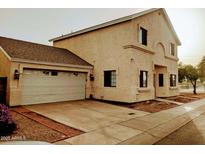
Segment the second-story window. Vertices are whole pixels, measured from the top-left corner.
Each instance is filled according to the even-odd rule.
[[[173,56],[175,56],[175,45],[176,44],[172,43],[170,45],[170,54]]]
[[[142,45],[147,45],[147,30],[141,27],[140,26],[139,40]]]

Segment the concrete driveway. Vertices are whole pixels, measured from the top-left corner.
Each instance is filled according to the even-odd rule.
[[[205,113],[205,99],[194,102],[182,105],[178,107],[151,114],[146,112],[140,111],[103,103],[97,101],[93,101],[87,100],[83,101],[63,102],[47,104],[26,106],[26,108],[47,117],[64,124],[81,130],[86,133],[70,138],[55,144],[123,144],[154,144],[158,142],[167,136],[180,128],[199,116]]]
[[[81,141],[75,140],[69,140],[69,143],[74,144],[115,144],[121,141],[125,140],[138,134],[142,132],[142,131],[134,129],[124,126],[118,124],[118,123],[149,114],[148,112],[138,111],[130,109],[109,104],[102,103],[97,101],[83,100],[85,101],[79,101],[63,102],[44,104],[38,105],[24,106],[28,109],[59,122],[72,127],[86,132],[82,137],[84,138],[79,140]],[[106,131],[111,135],[104,134],[104,131]],[[89,141],[86,139],[89,138]],[[92,135],[92,137],[89,136]]]
[[[93,131],[94,130],[113,124],[128,120],[137,117],[143,116],[149,113],[141,111],[138,111],[113,105],[97,102],[99,101],[92,101],[86,100],[84,101],[80,101],[62,102],[45,104],[37,105],[26,106],[26,108],[43,115],[59,122],[81,130],[85,132]]]

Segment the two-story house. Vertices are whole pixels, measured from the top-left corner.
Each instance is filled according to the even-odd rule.
[[[177,54],[177,48],[181,43],[175,31],[165,10],[166,9],[151,9],[145,11],[108,22],[88,28],[65,35],[51,39],[53,46],[58,47],[65,48],[82,58],[94,66],[93,70],[90,76],[91,84],[89,91],[90,97],[97,99],[125,102],[135,102],[153,99],[156,97],[166,97],[178,95],[178,74],[177,63],[178,59]]]
[[[91,98],[132,103],[152,99],[156,97],[166,97],[173,96],[178,94],[177,81],[178,76],[177,63],[177,47],[181,44],[164,9],[152,9],[111,21],[95,26],[65,35],[49,40],[53,42],[53,46],[49,46],[10,38],[0,37],[0,103],[6,103],[11,106],[45,103],[76,100],[81,100],[87,98]]]

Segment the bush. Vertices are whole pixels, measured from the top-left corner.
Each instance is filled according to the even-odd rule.
[[[3,104],[0,104],[0,136],[4,136],[12,134],[15,129],[16,129],[16,125],[13,121],[11,115],[7,106]]]

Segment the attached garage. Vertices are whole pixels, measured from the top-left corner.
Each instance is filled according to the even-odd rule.
[[[0,68],[6,68],[0,71],[0,75],[7,78],[7,85],[3,85],[7,87],[5,92],[6,98],[5,103],[11,106],[26,105],[46,103],[67,101],[76,100],[81,100],[87,98],[91,95],[91,86],[90,75],[93,69],[93,66],[70,51],[66,49],[60,48],[39,44],[4,37],[0,37],[0,58],[1,56]]]
[[[25,69],[23,70],[22,81],[22,105],[35,104],[53,102],[67,101],[74,100],[80,100],[85,99],[86,74],[85,73],[73,72],[52,71],[46,70],[39,70]]]

